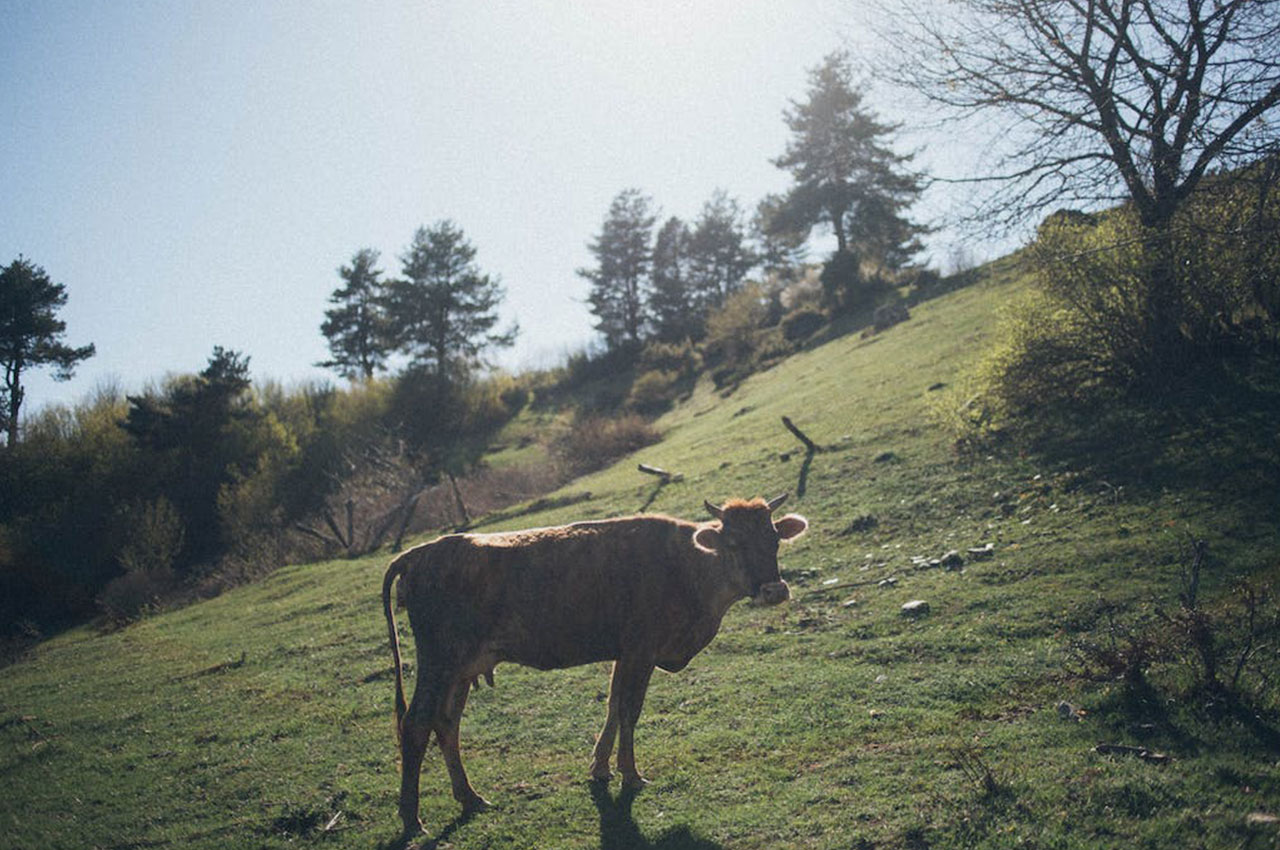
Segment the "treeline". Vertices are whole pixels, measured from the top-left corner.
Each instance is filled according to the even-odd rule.
[[[21,370],[10,365],[9,435],[0,462],[0,617],[14,629],[30,631],[84,619],[101,611],[113,620],[130,619],[164,598],[217,591],[288,560],[366,551],[410,532],[423,493],[438,482],[468,473],[492,432],[522,408],[530,393],[507,375],[484,373],[486,351],[512,343],[516,328],[496,332],[501,283],[478,268],[475,250],[455,224],[444,221],[417,231],[404,255],[400,277],[382,282],[375,250],[359,251],[350,267],[344,266],[322,329],[333,356],[324,364],[355,380],[346,390],[319,383],[292,390],[251,381],[248,355],[216,346],[200,372],[175,376],[135,396],[105,387],[77,406],[48,408],[16,427]],[[42,351],[46,362],[65,363],[64,373],[93,347],[71,348],[58,342],[65,326],[55,318],[66,292],[21,257],[5,273],[41,286],[5,286],[6,363],[32,365]],[[395,367],[391,378],[374,376]]]

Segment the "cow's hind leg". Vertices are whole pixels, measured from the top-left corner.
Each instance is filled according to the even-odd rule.
[[[454,681],[441,705],[441,712],[435,724],[437,738],[450,778],[454,798],[462,805],[464,817],[489,808],[489,803],[474,790],[469,781],[460,757],[459,734],[460,722],[470,688],[470,680],[463,678]]]
[[[404,717],[399,731],[401,752],[401,786],[399,808],[406,836],[414,835],[423,829],[419,818],[419,780],[422,763],[432,729],[432,719],[436,712],[436,690],[419,680],[412,700]]]

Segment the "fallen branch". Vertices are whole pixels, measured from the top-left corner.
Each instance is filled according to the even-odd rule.
[[[780,418],[784,426],[805,445],[808,453],[812,454],[821,451],[821,448],[815,443],[802,431],[794,424],[790,418],[784,415]]]
[[[683,479],[683,475],[679,473],[673,473],[666,470],[643,463],[639,463],[637,467],[640,472],[662,478],[664,483],[668,482],[679,481]]]

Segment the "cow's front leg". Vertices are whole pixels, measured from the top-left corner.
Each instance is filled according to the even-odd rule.
[[[619,675],[620,663],[615,661],[613,666],[608,703],[608,711],[605,724],[597,739],[593,752],[593,761],[590,775],[593,780],[607,782],[611,779],[610,760],[618,730],[618,706],[621,695],[619,684]]]
[[[634,752],[634,730],[640,714],[654,666],[649,662],[619,662],[611,691],[615,688],[621,691],[618,706],[618,769],[622,775],[624,788],[636,790],[647,784],[636,768]]]
[[[464,817],[489,808],[489,803],[474,790],[469,781],[460,757],[459,733],[460,721],[470,688],[470,679],[457,679],[450,687],[450,691],[442,703],[442,712],[436,724],[437,739],[450,777],[453,797],[462,805]]]

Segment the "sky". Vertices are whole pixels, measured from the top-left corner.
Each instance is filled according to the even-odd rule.
[[[319,328],[340,268],[361,248],[377,249],[390,276],[418,227],[452,218],[478,250],[477,264],[505,284],[504,325],[519,321],[520,341],[499,360],[509,370],[549,366],[595,339],[578,268],[591,265],[590,242],[616,193],[634,186],[651,195],[662,214],[692,219],[715,190],[724,189],[750,211],[762,196],[786,189],[788,176],[770,163],[787,145],[783,109],[805,94],[808,70],[837,48],[861,49],[845,4],[823,0],[484,0],[420,0],[416,2],[0,1],[0,265],[23,255],[67,287],[65,343],[98,349],[69,382],[55,383],[49,370],[28,373],[27,410],[83,399],[101,385],[137,393],[171,373],[200,371],[216,344],[249,355],[252,378],[296,383],[338,377],[314,365],[329,354]],[[868,99],[892,118],[893,103]]]

